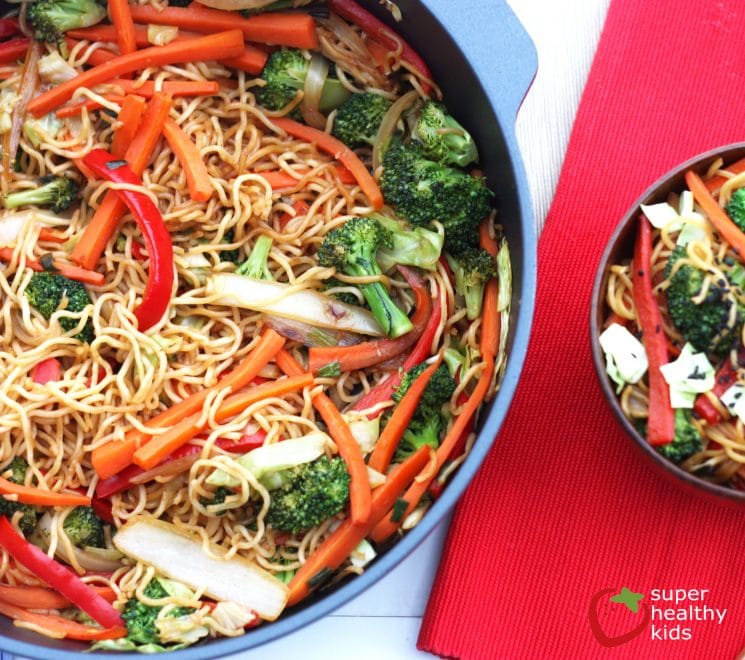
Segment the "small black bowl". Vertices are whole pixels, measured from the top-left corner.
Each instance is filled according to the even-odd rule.
[[[640,206],[664,202],[671,192],[678,192],[686,189],[684,177],[687,170],[693,170],[703,175],[716,160],[722,158],[725,165],[745,157],[745,141],[710,150],[681,164],[664,175],[645,191],[622,218],[607,245],[599,265],[592,292],[590,310],[590,336],[594,364],[604,396],[621,424],[645,457],[648,463],[660,474],[688,492],[708,500],[733,506],[745,503],[745,492],[726,487],[695,476],[659,454],[639,432],[624,414],[615,391],[615,386],[606,373],[605,356],[599,342],[604,320],[609,312],[605,297],[610,267],[632,257],[638,218],[641,212]]]

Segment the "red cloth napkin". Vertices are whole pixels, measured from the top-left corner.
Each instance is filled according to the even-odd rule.
[[[420,634],[419,648],[444,656],[468,659],[515,658],[681,657],[733,658],[745,643],[745,508],[734,510],[703,502],[668,483],[648,467],[604,402],[591,361],[589,334],[589,297],[600,255],[617,222],[648,185],[676,164],[706,149],[745,139],[745,4],[739,0],[613,0],[574,126],[557,193],[540,240],[537,304],[532,339],[515,400],[497,442],[456,512]],[[612,649],[604,648],[591,631],[589,610],[593,596],[606,589],[614,590],[598,596],[596,610],[603,629],[614,635],[643,623],[645,611],[653,605],[677,611],[685,606],[727,609],[724,621],[650,621],[636,638]],[[708,589],[698,601],[651,602],[653,588]],[[609,598],[623,586],[647,596],[637,615]],[[685,622],[692,639],[675,641],[651,638]]]

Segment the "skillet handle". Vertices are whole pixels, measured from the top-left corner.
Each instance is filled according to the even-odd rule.
[[[515,14],[504,0],[471,0],[467,3],[455,3],[450,0],[424,0],[424,4],[446,27],[479,75],[484,89],[495,108],[502,126],[508,130],[513,129],[517,112],[536,74],[538,60],[534,44]]]

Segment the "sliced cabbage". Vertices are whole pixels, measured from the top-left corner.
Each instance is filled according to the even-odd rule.
[[[158,631],[158,636],[161,641],[166,644],[175,643],[181,643],[189,645],[196,642],[200,639],[209,635],[209,628],[202,623],[203,616],[198,611],[176,617],[164,615],[155,620],[155,625]]]
[[[649,205],[641,204],[641,210],[654,228],[661,229],[672,223],[679,223],[680,217],[675,208],[666,202]],[[669,229],[673,230],[679,225],[673,224]]]
[[[720,400],[727,408],[730,413],[738,417],[741,421],[745,423],[745,383],[737,382],[731,386],[721,395]]]
[[[316,432],[301,437],[261,446],[233,460],[245,469],[251,472],[256,479],[264,480],[274,473],[313,461],[323,455],[331,440],[327,434],[320,432]],[[240,482],[234,477],[223,470],[217,469],[207,478],[207,483],[217,486],[233,487],[238,486]],[[283,485],[280,483],[276,484],[269,479],[264,484],[271,489]]]
[[[6,87],[0,90],[0,134],[4,134],[10,130],[12,126],[12,113],[19,99],[18,95],[11,89]]]
[[[178,27],[148,24],[147,33],[148,42],[153,45],[158,46],[166,45],[178,37],[179,32]]]
[[[235,556],[229,559],[224,559],[225,550],[212,543],[208,544],[209,555],[203,548],[203,541],[199,536],[181,529],[172,524],[149,517],[140,516],[131,520],[119,529],[113,540],[118,549],[128,556],[154,567],[156,572],[183,583],[195,591],[202,591],[205,595],[218,601],[232,601],[256,612],[264,620],[276,620],[286,605],[289,593],[288,587],[254,562],[244,557]]]
[[[677,359],[659,368],[669,387],[672,408],[692,408],[698,394],[710,391],[715,385],[715,370],[709,361],[705,353],[695,353],[693,347],[687,342]]]
[[[377,556],[375,551],[371,544],[364,538],[355,548],[350,555],[350,561],[352,565],[358,568],[363,568],[373,560]]]
[[[40,79],[45,83],[56,85],[66,82],[78,76],[78,72],[71,66],[67,62],[56,50],[40,58],[38,65],[38,71]]]
[[[351,432],[360,447],[363,454],[366,455],[373,451],[380,435],[380,417],[378,416],[373,419],[368,419],[366,415],[360,416],[353,413],[344,413],[342,416],[348,424]]]
[[[62,122],[56,117],[55,113],[50,113],[39,118],[35,118],[31,117],[25,120],[22,130],[25,137],[34,147],[38,147],[47,138],[55,139],[62,126]]]
[[[641,379],[648,369],[648,362],[644,346],[632,333],[621,324],[613,323],[599,336],[599,342],[605,354],[606,362],[606,373],[617,386],[617,394],[621,391],[626,384],[636,383]]]

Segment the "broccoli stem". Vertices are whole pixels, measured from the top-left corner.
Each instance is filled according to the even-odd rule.
[[[265,280],[274,280],[267,266],[268,259],[273,242],[272,238],[266,235],[262,235],[257,240],[251,253],[246,261],[237,268],[236,273],[256,279]]]
[[[379,281],[365,284],[360,284],[359,287],[368,304],[373,315],[380,326],[387,335],[394,338],[410,332],[413,328],[412,323],[403,311],[394,303],[385,287]],[[349,269],[350,274],[357,276],[381,275],[380,269],[375,261],[358,259]]]
[[[3,206],[7,209],[11,209],[27,205],[45,205],[49,203],[51,199],[47,185],[37,188],[18,191],[7,194],[3,200]]]

